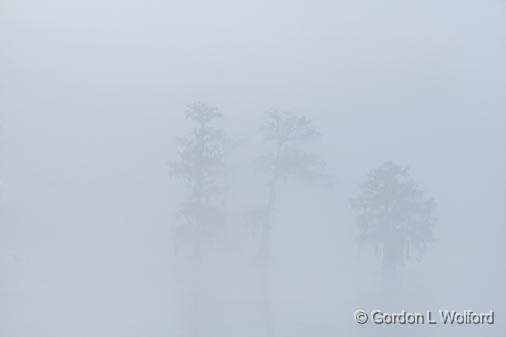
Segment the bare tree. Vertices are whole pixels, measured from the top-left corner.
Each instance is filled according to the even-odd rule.
[[[267,260],[270,256],[270,236],[272,225],[273,214],[276,204],[279,182],[290,178],[297,179],[310,183],[323,179],[324,175],[320,173],[322,162],[317,156],[302,149],[302,144],[315,139],[319,136],[311,121],[307,117],[298,116],[291,112],[270,111],[266,113],[266,121],[264,127],[266,141],[272,145],[272,152],[260,158],[261,167],[269,174],[267,203],[264,207],[254,210],[249,215],[249,221],[257,226],[260,231],[260,242],[258,254],[258,258]]]
[[[220,179],[223,167],[223,152],[224,136],[221,130],[211,124],[224,116],[214,107],[202,102],[196,102],[187,107],[186,116],[194,124],[190,138],[177,138],[179,160],[170,162],[171,173],[175,176],[183,179],[190,186],[190,192],[180,209],[178,215],[179,221],[175,227],[176,248],[189,248],[193,258],[200,259],[202,246],[210,241],[210,239],[218,233],[219,229],[224,223],[224,216],[222,208],[224,187]]]
[[[434,199],[426,198],[416,183],[410,176],[408,170],[390,162],[386,162],[369,174],[367,180],[362,186],[358,197],[352,200],[352,207],[356,213],[356,220],[359,232],[357,240],[360,245],[372,245],[382,257],[382,270],[386,273],[392,273],[414,254],[420,256],[424,251],[427,245],[435,242],[432,228],[437,219],[433,215],[435,204]]]

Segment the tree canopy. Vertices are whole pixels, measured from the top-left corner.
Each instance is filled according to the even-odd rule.
[[[415,253],[418,257],[423,253],[427,245],[435,242],[433,231],[433,226],[437,219],[433,215],[436,204],[434,200],[426,197],[417,184],[410,176],[408,170],[392,162],[386,162],[376,169],[370,172],[366,181],[361,187],[360,193],[352,202],[352,206],[356,214],[356,219],[359,233],[357,239],[360,245],[373,245],[382,256],[382,269],[387,270],[394,270],[398,267],[403,265],[408,258]]]

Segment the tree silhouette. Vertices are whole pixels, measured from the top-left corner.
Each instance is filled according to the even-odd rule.
[[[190,188],[190,192],[178,212],[179,221],[175,227],[176,249],[189,248],[193,258],[200,259],[202,246],[207,243],[217,234],[219,229],[224,223],[224,216],[222,208],[224,190],[220,181],[223,165],[223,152],[224,136],[222,131],[212,126],[213,122],[223,117],[217,108],[202,102],[196,102],[187,107],[186,116],[193,124],[193,129],[190,138],[177,138],[179,160],[169,163],[172,175],[183,179]]]
[[[279,181],[291,178],[311,183],[323,179],[324,175],[319,172],[323,162],[316,155],[303,151],[301,147],[302,144],[315,139],[319,136],[311,121],[305,117],[299,116],[291,112],[270,111],[266,113],[266,121],[264,127],[265,141],[272,145],[272,152],[260,158],[261,167],[269,174],[267,204],[263,207],[250,212],[247,219],[260,230],[260,243],[257,257],[264,260],[270,258],[270,235],[272,227],[272,219],[276,203]]]
[[[360,245],[372,245],[382,257],[382,270],[387,273],[393,272],[405,263],[414,252],[420,257],[427,245],[435,242],[432,228],[436,220],[433,214],[435,203],[433,199],[426,198],[416,183],[409,175],[408,170],[388,161],[371,172],[367,180],[362,186],[358,197],[352,200],[352,207],[356,213],[356,220],[359,232],[357,239]]]

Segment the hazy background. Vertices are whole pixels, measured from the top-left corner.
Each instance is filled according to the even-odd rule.
[[[266,151],[258,131],[265,111],[272,108],[291,110],[311,118],[322,136],[310,148],[326,161],[326,172],[335,177],[332,188],[295,183],[282,184],[272,241],[273,259],[268,271],[273,337],[394,335],[383,327],[356,326],[352,317],[356,309],[383,309],[384,305],[378,259],[368,251],[360,252],[355,242],[356,228],[349,203],[370,170],[390,159],[408,168],[425,193],[437,201],[436,245],[419,262],[411,261],[403,271],[404,298],[392,310],[496,310],[496,325],[480,327],[407,327],[402,336],[505,336],[506,162],[504,157],[506,141],[506,2],[501,0],[465,1],[210,1],[56,1],[0,0],[0,337],[152,337],[264,337],[261,297],[262,277],[252,262],[252,237],[241,221],[241,214],[264,201],[267,176],[255,169],[255,158]],[[218,107],[225,116],[221,124],[232,144],[226,158],[229,189],[225,205],[229,219],[226,236],[205,252],[205,261],[197,268],[173,253],[171,225],[188,189],[169,174],[167,163],[177,157],[175,138],[189,133],[190,125],[185,118],[185,105],[200,99]]]

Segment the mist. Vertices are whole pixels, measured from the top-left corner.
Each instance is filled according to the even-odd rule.
[[[0,0],[0,337],[197,337],[464,336],[500,337],[505,335],[506,271],[504,267],[506,226],[506,129],[506,2],[499,0],[469,1],[248,1],[127,1]],[[354,318],[356,310],[395,312],[457,311],[496,312],[494,325],[394,325],[358,324]]]

